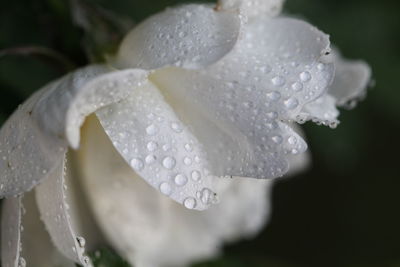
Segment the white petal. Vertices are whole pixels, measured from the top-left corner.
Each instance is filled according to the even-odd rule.
[[[54,266],[61,267],[75,267],[74,263],[66,258],[58,252],[56,248],[51,241],[49,234],[45,229],[44,223],[40,220],[40,216],[33,191],[24,194],[23,200],[24,212],[22,220],[24,229],[21,242],[22,246],[22,250],[21,253],[27,264],[27,266],[54,267]]]
[[[208,5],[198,5],[192,4],[168,9],[149,18],[132,30],[125,38],[121,46],[115,62],[116,66],[123,68],[131,67],[151,70],[172,65],[178,65],[187,68],[197,68],[209,65],[217,61],[229,52],[233,47],[238,39],[241,23],[238,14],[230,12],[218,12]]]
[[[153,84],[149,83],[141,87],[136,88],[135,93],[124,100],[104,108],[96,112],[101,123],[117,150],[136,172],[151,185],[173,199],[189,208],[203,209],[212,203],[204,203],[196,198],[196,194],[204,189],[213,187],[208,176],[208,164],[206,156],[200,144],[185,125],[183,125],[158,90]]]
[[[349,60],[343,59],[338,51],[334,51],[333,56],[336,69],[335,77],[331,86],[328,92],[337,99],[337,105],[340,106],[350,107],[354,107],[357,101],[364,98],[366,93],[366,89],[370,81],[371,77],[371,68],[365,62],[361,61]]]
[[[76,148],[79,144],[79,129],[85,117],[97,109],[126,97],[131,91],[132,86],[136,85],[146,79],[147,72],[138,70],[130,70],[111,72],[109,68],[104,66],[89,66],[66,76],[50,84],[30,97],[9,119],[0,130],[0,197],[18,194],[31,189],[43,179],[52,171],[65,152],[67,145],[67,139],[71,146]]]
[[[168,96],[169,101],[180,118],[192,131],[196,137],[204,147],[211,167],[211,174],[218,176],[237,176],[261,178],[271,178],[281,176],[289,169],[284,156],[288,153],[300,153],[305,151],[307,146],[302,139],[288,126],[278,121],[278,116],[276,112],[264,112],[258,103],[242,101],[239,95],[245,90],[231,91],[232,94],[238,94],[237,98],[229,95],[230,83],[213,80],[207,75],[199,75],[199,73],[174,69],[157,71],[150,79],[156,82]]]
[[[224,10],[238,9],[245,15],[251,18],[264,15],[275,16],[281,12],[284,0],[218,0],[218,8]]]
[[[321,124],[335,128],[339,122],[337,118],[339,114],[339,112],[336,107],[336,99],[332,96],[328,94],[322,96],[316,100],[305,105],[300,113],[297,117],[297,121],[306,121],[310,120],[318,124]]]
[[[11,197],[4,199],[2,207],[1,226],[1,262],[3,267],[18,267],[20,262],[25,260],[20,258],[21,242],[21,224],[22,210],[21,197]]]
[[[79,236],[76,234],[71,221],[71,216],[69,212],[69,207],[66,201],[66,193],[65,195],[66,186],[64,182],[64,161],[62,161],[46,180],[36,188],[36,198],[39,210],[43,220],[54,244],[64,256],[84,266],[91,266],[90,259],[86,256],[84,256],[84,238]]]
[[[82,146],[79,152],[83,180],[92,205],[98,220],[107,237],[116,249],[135,266],[181,266],[216,255],[219,251],[224,240],[230,241],[258,231],[265,221],[269,212],[269,198],[268,189],[271,185],[271,181],[237,180],[221,180],[215,177],[220,195],[221,203],[201,212],[189,210],[165,197],[154,190],[139,177],[126,163],[112,145],[96,121],[91,119],[85,124]]]

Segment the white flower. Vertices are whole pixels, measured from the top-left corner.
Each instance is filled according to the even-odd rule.
[[[2,218],[2,267],[17,266],[27,259],[32,266],[72,266],[54,251],[40,227],[39,213],[54,244],[65,257],[84,266],[90,266],[90,260],[84,255],[85,239],[79,236],[84,232],[88,237],[94,225],[87,222],[92,212],[108,241],[135,266],[177,266],[214,255],[223,242],[256,233],[269,215],[267,194],[271,184],[270,180],[232,179],[218,177],[237,176],[259,178],[273,178],[282,176],[289,170],[289,161],[301,168],[307,145],[291,123],[312,120],[318,123],[334,126],[338,123],[336,106],[344,105],[362,96],[370,76],[370,69],[365,63],[344,61],[336,52],[329,56],[329,37],[304,21],[278,16],[283,2],[278,0],[221,0],[216,7],[207,5],[187,5],[167,10],[144,21],[127,35],[114,59],[107,65],[92,65],[76,71],[50,84],[33,95],[13,114],[0,130],[0,196],[5,197]],[[84,195],[89,199],[90,210],[82,214]],[[69,148],[80,150],[69,153],[73,159],[66,165],[66,154]],[[218,201],[215,192],[219,193],[220,203],[203,212],[188,209],[204,210]],[[81,186],[66,187],[66,183],[80,183]],[[26,208],[26,216],[22,211],[23,204]],[[34,193],[23,194],[35,188]],[[22,224],[27,230],[21,233]]]

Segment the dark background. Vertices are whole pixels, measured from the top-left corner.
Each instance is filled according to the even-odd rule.
[[[257,266],[386,266],[395,267],[400,266],[400,251],[399,176],[398,165],[400,150],[399,142],[400,94],[400,1],[354,0],[288,0],[285,9],[286,13],[302,17],[331,35],[331,40],[347,58],[363,59],[371,65],[376,86],[369,90],[367,99],[354,110],[341,112],[341,123],[336,130],[307,123],[305,127],[313,158],[313,166],[307,172],[294,178],[278,181],[273,194],[273,213],[271,223],[256,239],[229,246],[222,257],[214,261],[197,265],[202,267],[230,266],[234,267]],[[112,52],[124,29],[107,13],[105,23],[101,17],[105,14],[90,6],[88,14],[95,14],[93,21],[109,34],[96,33],[92,36],[73,23],[67,2],[56,0],[18,0],[12,1],[2,1],[0,11],[0,51],[0,125],[17,106],[33,92],[51,80],[78,66],[87,64],[89,59],[86,55],[91,54],[90,60],[101,60],[96,49]],[[113,1],[94,0],[90,1],[116,14],[124,15],[128,21],[137,22],[169,5],[187,1],[159,0],[117,0]],[[96,260],[108,266],[126,266],[110,251],[104,249],[104,258]],[[44,51],[40,47],[51,48]]]

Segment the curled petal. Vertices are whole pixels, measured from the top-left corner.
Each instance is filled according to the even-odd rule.
[[[156,72],[150,79],[160,86],[179,117],[190,129],[204,147],[211,166],[211,174],[218,176],[236,176],[262,178],[271,178],[281,176],[288,170],[288,164],[285,158],[285,154],[296,154],[304,152],[307,146],[300,136],[284,123],[278,121],[278,112],[264,111],[265,106],[254,103],[259,99],[255,99],[250,102],[243,101],[239,95],[246,90],[231,91],[238,96],[229,96],[230,83],[219,82],[212,77],[193,72],[176,69],[169,69]]]
[[[299,115],[297,116],[296,121],[300,122],[304,122],[310,120],[318,124],[329,126],[334,129],[340,121],[337,119],[339,112],[336,107],[336,100],[332,95],[327,94],[322,96],[316,100],[305,105]]]
[[[130,94],[132,86],[146,80],[147,72],[139,70],[128,70],[112,72],[107,66],[87,66],[50,84],[33,95],[12,115],[0,130],[0,197],[15,195],[31,189],[47,176],[56,166],[65,153],[68,143],[75,148],[79,146],[79,129],[86,116],[97,109],[121,99]]]
[[[181,266],[216,255],[219,251],[224,241],[232,241],[240,237],[246,237],[258,231],[268,217],[269,211],[269,191],[272,181],[247,181],[243,179],[223,179],[215,177],[216,189],[224,201],[200,212],[187,209],[154,190],[138,176],[122,158],[110,142],[99,124],[94,118],[90,118],[84,126],[82,147],[78,152],[80,163],[86,168],[80,168],[82,175],[82,180],[97,218],[108,239],[119,252],[135,266]],[[206,197],[208,192],[204,191],[202,197]]]
[[[218,3],[218,9],[226,10],[237,9],[241,11],[245,15],[250,18],[264,15],[275,16],[281,13],[284,0],[219,0]]]
[[[197,5],[191,4],[169,9],[161,13],[154,15],[133,29],[125,38],[121,45],[118,55],[114,64],[120,68],[137,68],[150,70],[160,68],[166,66],[176,65],[188,68],[200,68],[211,64],[217,61],[228,53],[233,48],[237,41],[241,26],[239,15],[231,12],[218,12],[207,5]]]
[[[136,88],[134,93],[125,100],[101,109],[96,113],[107,134],[120,154],[143,179],[166,195],[192,209],[204,209],[213,201],[200,201],[196,196],[197,192],[212,188],[211,180],[208,176],[208,162],[202,147],[190,130],[182,123],[157,89],[151,82],[141,87]]]
[[[348,60],[342,58],[338,51],[334,51],[333,56],[336,69],[335,77],[331,86],[329,90],[329,94],[336,98],[336,104],[339,106],[344,106],[349,108],[354,107],[357,101],[364,98],[366,93],[366,89],[370,81],[371,77],[371,69],[366,63],[362,61]]]
[[[66,196],[65,192],[66,188],[64,177],[65,171],[64,160],[62,160],[46,180],[36,188],[36,199],[41,217],[44,222],[54,244],[64,256],[84,266],[91,266],[90,259],[86,256],[84,256],[85,239],[77,235],[72,223],[72,219],[68,204],[66,201]]]
[[[3,202],[1,220],[1,262],[3,267],[19,267],[20,262],[24,262],[24,259],[20,257],[21,245],[22,210],[21,197],[9,197],[11,198],[6,198]]]

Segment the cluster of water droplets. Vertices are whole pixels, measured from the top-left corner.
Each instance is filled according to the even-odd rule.
[[[180,121],[159,92],[151,83],[138,89],[133,96],[120,103],[111,106],[98,112],[99,119],[107,134],[112,141],[115,148],[120,152],[122,156],[139,175],[163,194],[183,203],[186,208],[195,208],[208,205],[212,202],[196,193],[208,189],[207,184],[210,178],[205,155],[196,139]]]

